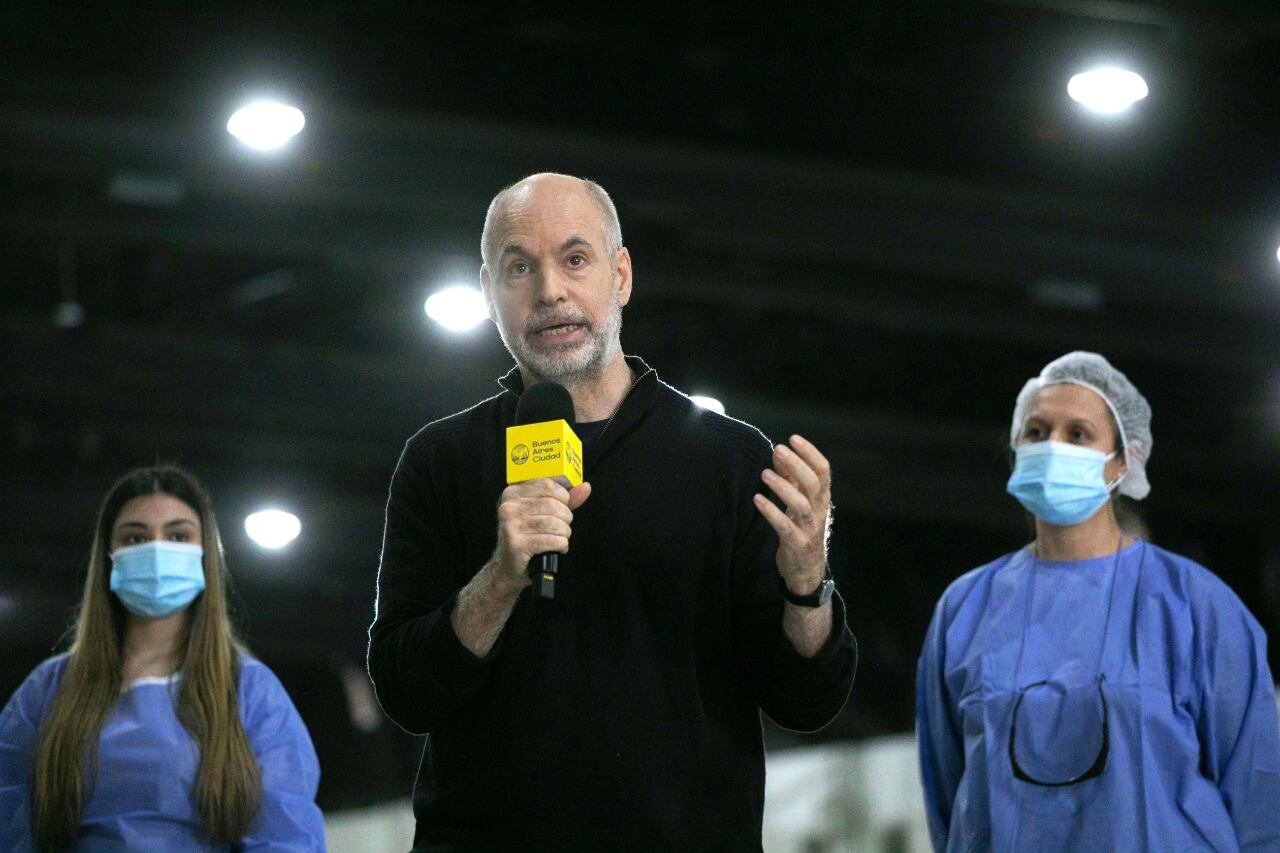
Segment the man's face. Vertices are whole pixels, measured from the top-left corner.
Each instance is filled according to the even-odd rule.
[[[603,233],[603,215],[578,180],[544,175],[512,188],[494,224],[492,248],[493,268],[482,266],[481,281],[490,316],[498,327],[502,340],[519,365],[537,379],[566,382],[598,376],[618,348],[622,307],[629,300],[631,279],[630,257],[623,247],[611,259]]]

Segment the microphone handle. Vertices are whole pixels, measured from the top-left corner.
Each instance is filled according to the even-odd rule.
[[[549,600],[554,598],[556,576],[558,572],[558,562],[559,554],[555,552],[547,552],[534,557],[530,564],[529,570],[533,583],[530,589],[530,598]]]

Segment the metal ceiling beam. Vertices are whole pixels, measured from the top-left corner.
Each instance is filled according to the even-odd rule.
[[[1253,40],[1280,37],[1280,19],[1273,4],[1264,3],[1178,2],[1153,2],[1146,0],[987,0],[989,5],[1019,8],[1065,16],[1177,30],[1183,33],[1196,32]]]
[[[502,125],[336,111],[295,163],[258,164],[197,136],[206,128],[144,127],[122,119],[0,115],[1,168],[14,177],[14,199],[0,226],[15,233],[62,234],[100,240],[153,239],[193,248],[283,250],[351,257],[421,255],[424,231],[472,248],[490,191],[538,164],[555,163],[598,176],[615,190],[626,225],[666,230],[694,249],[781,259],[801,253],[812,259],[982,281],[1018,290],[1041,276],[1091,279],[1127,299],[1189,306],[1235,306],[1239,311],[1280,313],[1260,275],[1272,224],[1199,212],[1180,213],[1073,193],[1048,193],[955,180],[604,140]],[[105,184],[121,168],[174,176],[188,187],[190,201],[180,208],[155,211],[106,203]],[[91,193],[70,206],[51,201],[39,175],[51,180],[75,174]],[[41,188],[37,197],[22,198],[23,180]]]

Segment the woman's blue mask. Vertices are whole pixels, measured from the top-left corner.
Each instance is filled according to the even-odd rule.
[[[1091,517],[1106,501],[1123,476],[1109,485],[1104,482],[1104,466],[1115,454],[1055,441],[1043,441],[1017,446],[1015,468],[1006,486],[1007,492],[1018,500],[1024,508],[1043,521],[1058,526],[1071,526]]]
[[[110,588],[129,610],[139,615],[156,618],[169,615],[188,605],[205,587],[202,559],[203,549],[197,544],[166,541],[153,541],[121,548],[111,554]]]

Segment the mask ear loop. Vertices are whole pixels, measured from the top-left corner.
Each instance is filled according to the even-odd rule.
[[[1128,475],[1129,471],[1127,460],[1127,453],[1122,453],[1122,451],[1113,451],[1105,457],[1104,462],[1109,460],[1121,454],[1125,463],[1125,467],[1122,473],[1114,480],[1110,483],[1104,486],[1109,495],[1113,493]]]

